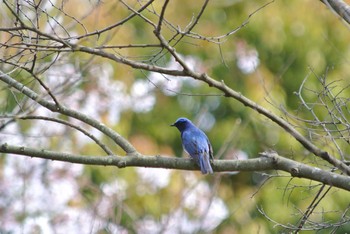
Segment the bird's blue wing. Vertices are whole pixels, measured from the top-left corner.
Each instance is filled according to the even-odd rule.
[[[204,133],[201,130],[197,129],[193,129],[190,131],[183,131],[181,136],[184,150],[191,156],[200,167],[203,174],[212,173],[213,173],[213,171],[210,164],[210,157],[212,157],[212,149],[208,139]]]
[[[204,151],[209,151],[209,147],[207,143],[207,141],[205,135],[201,134],[201,132],[195,131],[184,131],[182,134],[182,140],[183,146],[185,150],[189,155],[193,157]]]

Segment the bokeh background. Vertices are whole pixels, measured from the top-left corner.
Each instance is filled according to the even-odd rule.
[[[0,162],[0,233],[287,233],[298,221],[319,190],[321,184],[302,179],[292,178],[287,174],[279,171],[217,173],[205,177],[197,171],[188,171],[146,168],[120,168],[79,165],[1,154]],[[310,119],[311,115],[296,94],[304,81],[303,97],[310,103],[317,103],[317,95],[323,90],[322,79],[332,83],[333,90],[346,100],[349,95],[349,26],[319,1],[275,1],[262,8],[267,1],[236,1],[220,0],[211,2],[193,31],[208,38],[224,35],[243,24],[242,28],[232,35],[222,37],[220,43],[192,38],[185,38],[176,45],[176,50],[192,68],[199,72],[205,72],[292,123],[315,143],[337,155],[336,149],[327,141],[324,133],[312,134],[305,124],[287,115],[289,113],[302,119]],[[64,104],[91,116],[112,128],[128,140],[143,154],[188,157],[183,153],[179,131],[168,126],[181,116],[189,118],[205,131],[211,141],[217,159],[244,159],[258,157],[258,153],[267,150],[275,150],[280,154],[311,165],[326,166],[307,151],[279,126],[236,101],[225,97],[218,91],[201,82],[184,77],[175,77],[137,70],[94,55],[79,53],[46,54],[39,62],[49,68],[41,73],[42,78]],[[48,30],[63,24],[70,36],[100,30],[126,17],[130,12],[121,1],[72,1],[47,1],[41,6],[53,18],[41,18],[41,30]],[[106,155],[100,148],[83,134],[56,123],[18,120],[0,131],[0,141],[15,144],[85,155]],[[311,217],[309,226],[321,228],[320,234],[334,230],[334,223],[344,222],[336,232],[343,233],[350,231],[348,221],[349,193],[333,188],[320,203]],[[136,17],[117,29],[85,40],[77,40],[80,44],[91,47],[136,44],[154,44],[158,42],[150,27],[141,19]],[[180,68],[168,55],[157,55],[158,47],[139,48],[112,48],[108,51],[136,60],[171,68]],[[165,17],[171,24],[184,29],[202,6],[198,1],[171,0]],[[17,107],[16,94],[11,93],[4,84],[0,84],[2,101],[1,112],[3,116]],[[0,27],[10,26],[15,20],[4,6],[0,8]],[[86,127],[119,155],[124,153],[99,132]],[[146,16],[155,22],[157,18],[151,11],[160,12],[163,1],[155,1]],[[42,107],[34,106],[35,115],[55,115]],[[320,108],[317,113],[320,119],[328,119],[327,109]],[[339,144],[345,155],[349,154],[348,144],[340,140]],[[169,38],[173,33],[170,26],[163,29],[164,36]],[[138,1],[125,1],[135,8]],[[17,72],[18,79],[24,79],[25,74]]]

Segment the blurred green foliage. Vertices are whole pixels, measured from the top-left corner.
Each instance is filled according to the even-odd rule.
[[[295,124],[304,135],[311,136],[306,124],[285,116],[282,109],[300,118],[313,119],[312,113],[302,106],[299,98],[296,94],[304,79],[308,77],[303,93],[310,103],[316,103],[323,87],[318,78],[325,77],[327,82],[342,80],[339,86],[348,86],[349,56],[350,52],[348,27],[319,1],[275,1],[256,12],[254,12],[268,1],[222,1],[211,1],[193,31],[204,36],[211,37],[223,35],[236,28],[248,19],[248,24],[220,44],[192,38],[185,38],[175,46],[177,53],[196,59],[195,70],[207,73],[216,80],[225,82],[230,87]],[[151,88],[148,92],[154,95],[156,102],[149,111],[123,110],[118,122],[111,124],[101,112],[101,120],[130,141],[142,153],[152,155],[171,155],[175,157],[183,156],[179,132],[170,126],[179,116],[188,117],[205,130],[213,146],[215,154],[222,152],[219,158],[236,159],[239,150],[245,152],[249,158],[258,157],[258,153],[270,149],[275,150],[285,156],[321,167],[327,167],[305,149],[280,127],[237,101],[223,96],[219,91],[200,83],[196,83],[180,77],[163,77],[163,83],[181,81],[181,88],[175,93],[168,93],[166,89],[155,85],[150,73],[140,71],[100,58],[77,52],[70,57],[72,63],[89,61],[89,68],[79,65],[84,81],[78,88],[88,93],[95,88],[95,81],[100,75],[92,72],[92,68],[107,62],[113,68],[112,79],[122,82],[129,93],[137,80],[146,80]],[[287,233],[286,229],[269,221],[258,209],[277,222],[286,225],[296,225],[321,186],[317,183],[295,178],[291,179],[287,174],[271,171],[276,177],[268,179],[262,172],[203,176],[196,172],[171,171],[167,186],[151,189],[152,182],[144,181],[143,175],[133,168],[120,169],[86,166],[78,181],[85,206],[93,208],[94,203],[106,195],[99,190],[105,185],[119,179],[127,184],[122,199],[117,193],[113,213],[107,218],[132,232],[136,232],[137,222],[145,218],[161,223],[169,215],[183,207],[184,191],[193,189],[198,185],[189,183],[187,178],[192,176],[208,185],[212,194],[207,195],[222,199],[228,211],[227,217],[213,230],[195,230],[196,232],[229,233]],[[116,31],[96,36],[95,40],[81,42],[88,46],[123,44],[151,44],[158,43],[152,28],[136,16]],[[311,217],[313,221],[326,223],[339,222],[348,205],[348,193],[333,188],[321,202]],[[81,21],[89,31],[96,31],[126,17],[130,12],[120,4],[106,1],[100,4],[98,9]],[[167,21],[183,30],[200,10],[200,1],[171,0],[166,14]],[[140,61],[146,61],[161,66],[166,66],[172,62],[168,53],[160,53],[161,47],[115,50],[112,52]],[[258,61],[248,72],[238,66],[239,60],[252,53],[257,55]],[[310,138],[316,144],[340,157],[332,145],[327,145],[325,136]],[[98,154],[102,151],[90,143],[74,149],[85,154]],[[195,208],[184,207],[189,219],[202,218]],[[328,109],[315,107],[315,113],[322,119],[328,119]],[[163,32],[167,40],[174,34],[170,26],[164,26]],[[67,13],[74,15],[75,6],[72,2],[66,5]],[[335,84],[336,88],[347,99],[350,89],[343,90]],[[349,156],[348,144],[340,140],[339,144]],[[164,2],[160,1],[153,4],[154,9],[159,12]],[[156,22],[157,18],[150,10],[144,15]],[[108,141],[109,146],[119,155],[123,152]],[[349,232],[350,226],[346,223],[339,232]],[[14,109],[14,99],[9,99],[7,108]],[[79,25],[74,29],[78,33],[84,33],[84,29]],[[326,229],[319,233],[328,233],[330,229]],[[70,142],[76,142],[73,136]]]

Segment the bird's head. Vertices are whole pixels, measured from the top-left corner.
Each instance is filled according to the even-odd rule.
[[[180,117],[182,118],[177,119],[176,122],[169,126],[173,126],[177,127],[180,132],[181,132],[187,128],[188,127],[192,125],[192,122],[186,118]]]

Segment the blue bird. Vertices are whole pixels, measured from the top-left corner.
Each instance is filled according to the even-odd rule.
[[[205,133],[194,125],[191,121],[186,118],[180,117],[182,118],[177,119],[175,123],[171,125],[177,127],[181,134],[182,144],[184,149],[197,164],[200,168],[202,174],[212,174],[213,170],[210,163],[210,159],[213,159],[213,150],[208,138]]]

